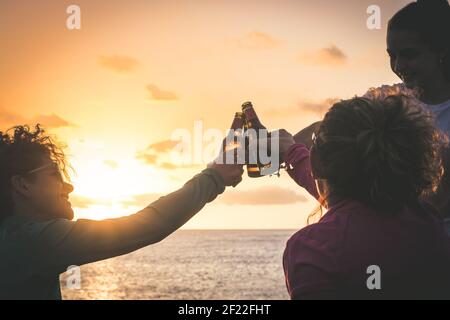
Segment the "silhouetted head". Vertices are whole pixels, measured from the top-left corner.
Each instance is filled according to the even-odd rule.
[[[406,204],[427,196],[437,188],[443,173],[441,155],[441,150],[447,143],[444,135],[435,128],[432,115],[416,104],[411,98],[399,95],[381,99],[355,98],[335,103],[327,113],[319,128],[311,150],[311,159],[313,174],[315,178],[325,182],[320,194],[328,199],[335,197],[356,199],[385,212],[394,212]]]
[[[438,81],[450,81],[450,7],[447,0],[419,0],[408,5],[396,13],[389,21],[387,37],[387,50],[391,59],[391,68],[402,80],[408,88],[420,88],[426,90],[428,86],[432,85]]]
[[[18,126],[0,133],[0,221],[7,217],[19,211],[23,214],[25,209],[27,215],[42,220],[57,218],[73,219],[73,211],[68,200],[69,193],[73,191],[73,186],[63,180],[68,179],[66,159],[62,150],[40,126],[36,125],[34,132],[27,126]]]

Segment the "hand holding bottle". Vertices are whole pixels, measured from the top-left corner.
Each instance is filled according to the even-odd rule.
[[[278,143],[278,154],[279,164],[283,163],[286,154],[288,150],[292,145],[296,143],[293,136],[287,130],[283,129],[279,129],[271,132],[268,138],[261,138],[253,142],[250,146],[250,148],[254,146],[252,145],[258,143],[260,149],[265,148],[268,150],[260,150],[268,154],[272,154],[272,146],[274,143]],[[276,141],[273,140],[276,139]]]

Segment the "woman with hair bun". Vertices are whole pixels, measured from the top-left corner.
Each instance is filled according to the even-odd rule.
[[[385,98],[355,98],[334,104],[323,119],[310,149],[303,145],[294,143],[293,137],[284,130],[280,130],[280,152],[296,182],[309,191],[328,210],[318,223],[312,224],[293,235],[287,244],[283,259],[287,288],[292,299],[389,299],[450,298],[450,239],[446,234],[443,222],[436,209],[421,200],[437,189],[443,174],[440,149],[446,144],[446,137],[435,127],[433,116],[410,98],[402,95],[396,95]]]

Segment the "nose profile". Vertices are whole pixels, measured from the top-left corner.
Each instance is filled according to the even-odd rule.
[[[66,194],[70,194],[72,191],[73,193],[74,187],[72,184],[66,182],[64,182],[64,191],[68,193]]]

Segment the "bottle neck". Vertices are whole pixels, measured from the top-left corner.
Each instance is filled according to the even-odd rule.
[[[244,113],[246,118],[247,125],[251,128],[260,129],[266,129],[265,127],[260,121],[255,111],[251,106],[250,108],[248,108],[244,109]]]
[[[244,120],[240,117],[236,117],[233,122],[230,129],[235,130],[242,129],[244,125]]]

